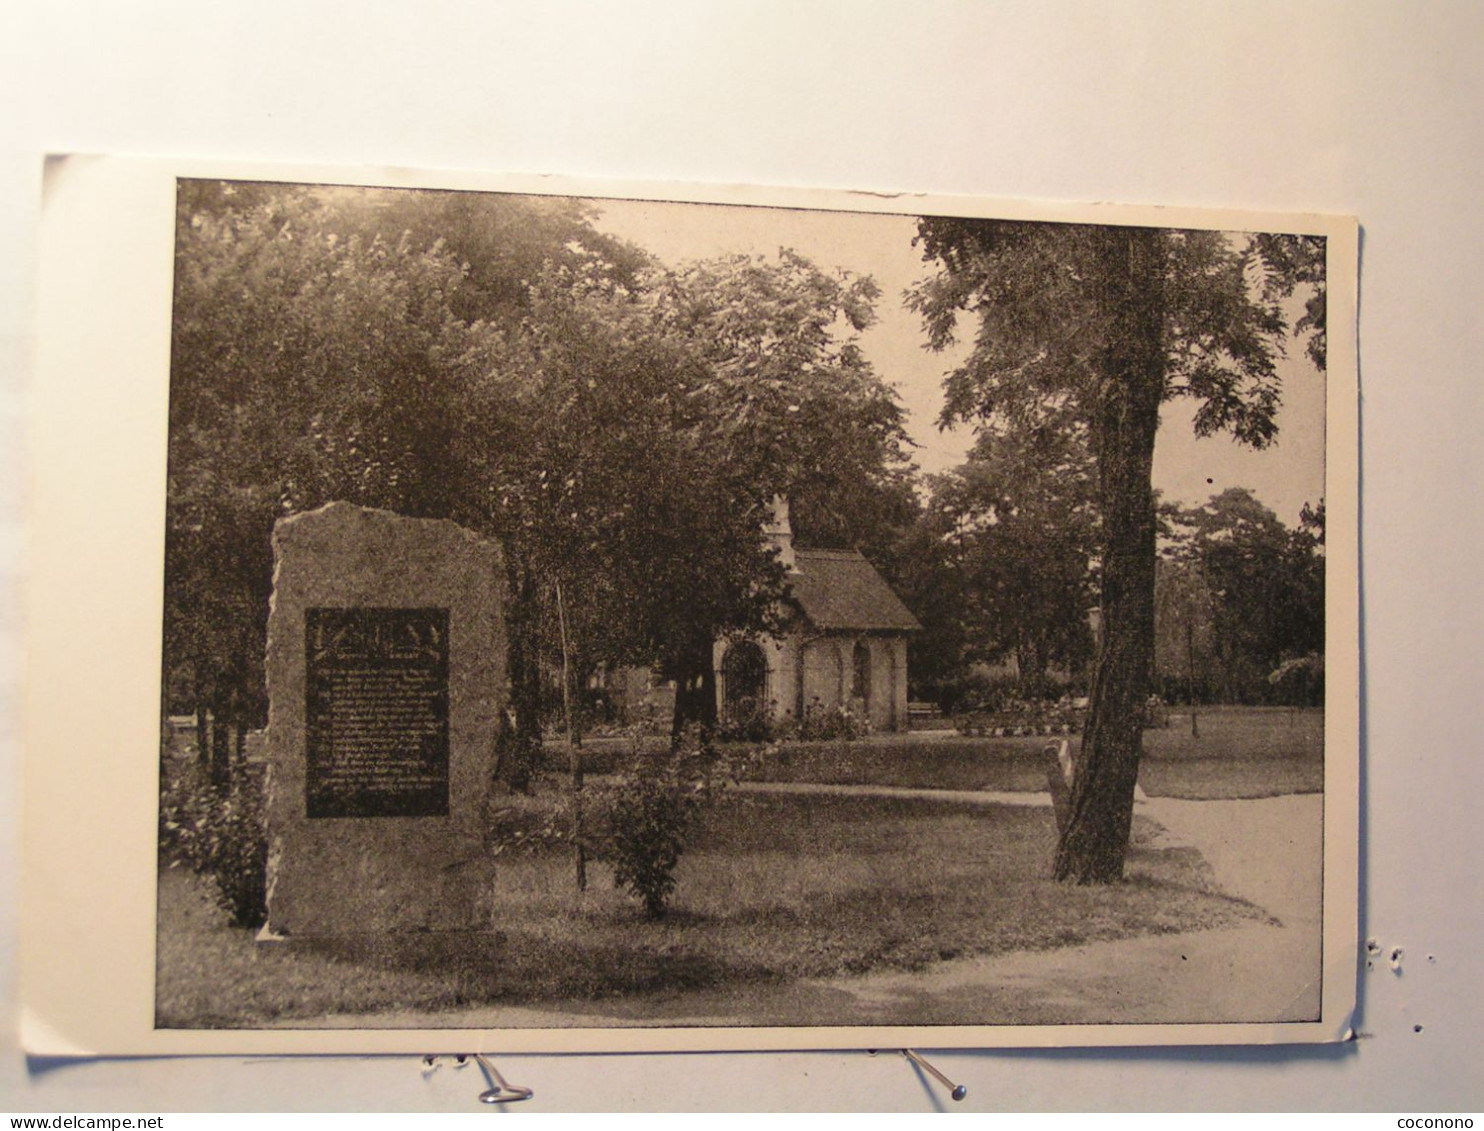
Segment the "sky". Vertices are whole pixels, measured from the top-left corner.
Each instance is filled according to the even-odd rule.
[[[732,253],[771,256],[788,247],[824,268],[838,268],[873,277],[883,293],[877,303],[878,322],[862,335],[860,345],[880,376],[894,386],[907,412],[907,429],[916,446],[915,461],[926,472],[942,472],[962,461],[974,438],[967,427],[943,433],[936,425],[942,402],[942,379],[955,363],[954,355],[929,351],[919,317],[904,306],[903,292],[932,272],[912,243],[916,223],[912,217],[885,214],[611,200],[600,200],[597,228],[638,244],[669,265]],[[1222,436],[1196,440],[1191,427],[1194,404],[1170,401],[1164,406],[1156,444],[1154,483],[1165,499],[1193,506],[1230,487],[1248,487],[1288,525],[1296,525],[1302,506],[1323,497],[1324,378],[1307,359],[1301,342],[1292,341],[1280,367],[1283,395],[1277,443],[1256,453]],[[965,320],[960,326],[960,340],[971,338],[973,326]]]

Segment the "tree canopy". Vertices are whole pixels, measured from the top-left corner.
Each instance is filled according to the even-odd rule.
[[[783,576],[759,538],[764,509],[776,493],[793,496],[804,521],[850,539],[875,495],[906,490],[901,408],[861,354],[855,336],[871,321],[876,289],[870,280],[824,271],[788,250],[773,258],[730,257],[665,270],[640,249],[595,229],[593,206],[561,199],[183,181],[180,194],[172,365],[166,665],[178,694],[244,726],[252,715],[230,704],[261,699],[261,654],[271,570],[269,535],[275,518],[338,499],[424,517],[446,517],[501,539],[506,552],[514,707],[526,745],[511,776],[526,777],[540,733],[540,669],[555,645],[552,611],[560,588],[570,639],[589,661],[654,663],[685,686],[709,676],[711,642],[723,631],[764,627],[776,607]],[[707,714],[705,689],[694,687],[676,713]]]
[[[937,520],[958,577],[959,607],[968,658],[992,663],[1012,656],[1026,688],[1041,685],[1053,664],[1067,670],[1079,668],[1090,658],[1092,639],[1087,616],[1097,600],[1093,587],[1098,516],[1092,503],[1091,472],[1084,444],[1076,432],[1048,431],[981,438],[964,464],[933,480],[927,511]]]
[[[1324,242],[1300,237],[937,218],[921,220],[917,242],[936,272],[907,296],[937,350],[969,330],[968,348],[946,378],[942,424],[970,423],[978,437],[966,463],[920,490],[899,400],[860,346],[881,295],[872,279],[822,268],[786,248],[774,256],[731,255],[668,267],[599,228],[594,204],[555,198],[185,181],[180,186],[172,367],[165,638],[168,695],[242,727],[262,716],[262,640],[271,585],[270,531],[276,519],[335,499],[460,522],[504,545],[512,690],[520,752],[506,763],[515,784],[528,776],[541,735],[541,682],[557,654],[583,672],[602,662],[653,665],[679,685],[675,726],[715,711],[711,646],[720,635],[773,628],[786,579],[759,534],[773,496],[787,496],[801,543],[862,548],[900,588],[928,629],[914,648],[915,677],[1014,654],[1023,673],[1083,665],[1089,650],[1088,606],[1101,606],[1101,634],[1072,822],[1059,850],[1058,874],[1095,881],[1120,873],[1139,755],[1138,723],[1155,666],[1157,529],[1150,476],[1161,404],[1191,400],[1196,431],[1264,448],[1276,439],[1282,390],[1278,364],[1291,323],[1316,365],[1325,357]],[[1316,650],[1317,528],[1285,533],[1251,499],[1228,493],[1200,512],[1174,512],[1163,577],[1195,581],[1244,687]],[[1271,623],[1242,611],[1257,601],[1272,609]]]
[[[1233,702],[1263,702],[1316,688],[1289,686],[1269,678],[1286,663],[1324,652],[1323,505],[1304,508],[1298,528],[1289,529],[1246,488],[1230,488],[1195,508],[1168,508],[1169,532],[1161,551],[1159,629],[1163,672],[1182,672],[1193,696]]]
[[[1276,437],[1281,389],[1277,365],[1289,328],[1282,304],[1300,282],[1322,289],[1322,271],[1298,237],[1271,237],[1265,242],[1229,233],[931,217],[920,221],[917,240],[938,271],[909,294],[935,349],[949,346],[965,316],[975,327],[970,350],[945,379],[944,423],[966,421],[979,429],[983,443],[1023,443],[1047,433],[1084,434],[1096,471],[1094,496],[1098,512],[1102,633],[1072,804],[1072,817],[1058,847],[1055,874],[1087,883],[1121,877],[1138,769],[1142,710],[1150,689],[1153,657],[1156,530],[1152,483],[1153,448],[1161,404],[1176,397],[1194,400],[1197,435],[1225,432],[1253,447],[1265,447]],[[1306,325],[1323,339],[1322,304]]]

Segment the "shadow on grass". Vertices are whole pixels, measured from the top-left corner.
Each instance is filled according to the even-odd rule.
[[[1055,831],[1049,810],[900,798],[725,793],[681,861],[671,914],[660,922],[645,921],[635,901],[605,882],[606,870],[596,866],[587,892],[574,892],[569,855],[558,849],[500,861],[493,930],[306,939],[270,946],[255,944],[251,932],[228,928],[206,899],[199,876],[162,874],[157,957],[157,1020],[165,1028],[243,1027],[357,1013],[442,1012],[472,1006],[525,1007],[576,1016],[598,1002],[625,1002],[620,1012],[642,1024],[650,1005],[685,994],[709,993],[717,1014],[728,1014],[753,986],[888,971],[918,972],[945,960],[1235,925],[1262,916],[1260,910],[1220,893],[1196,850],[1161,843],[1158,827],[1139,817],[1124,883],[1105,887],[1064,885],[1049,878]]]
[[[408,933],[396,936],[322,939],[292,945],[294,949],[346,964],[436,976],[450,985],[453,1004],[551,1001],[575,997],[596,1000],[667,991],[704,990],[725,984],[770,978],[768,970],[713,953],[565,939],[506,931],[480,932]]]

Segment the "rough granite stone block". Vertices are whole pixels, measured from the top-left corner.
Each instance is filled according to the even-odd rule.
[[[483,821],[494,760],[497,723],[505,699],[504,574],[499,547],[448,521],[414,519],[343,503],[281,520],[274,530],[275,572],[267,651],[268,726],[268,935],[309,938],[394,932],[477,929],[489,923],[493,861],[484,844]]]

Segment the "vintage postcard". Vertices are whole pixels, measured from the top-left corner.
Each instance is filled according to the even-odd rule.
[[[59,157],[48,164],[35,383],[22,965],[25,1043],[37,1053],[839,1048],[1332,1041],[1345,1038],[1355,999],[1358,775],[1356,225],[1350,218],[359,170]]]

